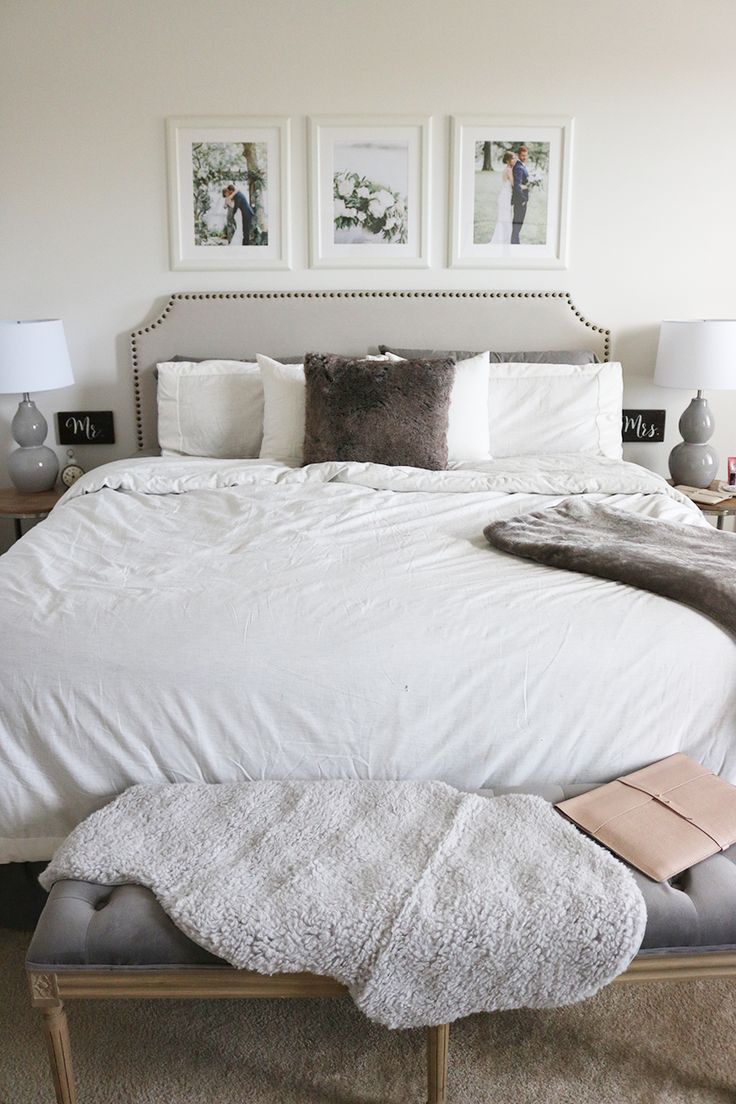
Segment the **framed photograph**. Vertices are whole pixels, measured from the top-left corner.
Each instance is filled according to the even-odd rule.
[[[398,116],[372,117],[323,116],[310,118],[310,178],[311,182],[310,257],[312,267],[426,267],[429,262],[429,175],[431,130],[429,118]]]
[[[727,464],[727,479],[728,485],[736,487],[736,457],[728,457]]]
[[[462,116],[453,118],[452,158],[453,168],[450,261],[451,267],[564,268],[567,264],[567,248],[573,120],[567,117],[542,119]]]
[[[205,118],[168,118],[167,129],[171,265],[173,269],[268,269],[289,268],[289,119],[277,117]]]

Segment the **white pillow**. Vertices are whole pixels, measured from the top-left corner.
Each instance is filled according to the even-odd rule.
[[[263,438],[260,456],[302,462],[305,416],[305,380],[303,366],[286,365],[258,353],[257,360],[261,373],[265,399]],[[457,364],[450,405],[448,424],[448,459],[452,461],[488,459],[489,453],[489,431],[487,413],[489,354],[485,352]],[[380,356],[370,356],[366,359],[400,361],[404,358],[388,353]]]
[[[489,353],[485,352],[457,362],[448,417],[448,461],[468,461],[489,459],[489,427],[487,414],[489,378]],[[384,356],[368,358],[398,361],[405,359],[388,351]]]
[[[303,365],[287,365],[258,353],[257,362],[261,376],[264,398],[263,421],[263,436],[259,457],[302,463],[305,426],[305,379]]]
[[[207,360],[200,362],[162,362],[157,365],[158,438],[163,456],[203,456],[219,458],[256,458],[259,454],[262,436],[264,399],[260,373],[255,363],[224,360]]]
[[[578,452],[618,459],[622,457],[621,422],[623,391],[621,363],[613,363],[574,365],[523,363],[491,364],[489,374],[488,414],[490,435],[490,451],[494,457],[538,453]]]

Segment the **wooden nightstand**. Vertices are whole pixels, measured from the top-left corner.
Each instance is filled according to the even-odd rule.
[[[19,539],[23,534],[22,519],[38,519],[46,517],[56,504],[65,491],[53,489],[51,491],[32,493],[23,493],[12,490],[0,490],[0,518],[13,518],[15,522],[15,540]]]

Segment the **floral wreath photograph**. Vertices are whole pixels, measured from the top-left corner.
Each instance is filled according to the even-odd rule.
[[[453,122],[453,188],[450,261],[452,267],[478,267],[561,268],[567,264],[567,232],[573,121],[569,118],[511,119],[480,117],[454,117]]]
[[[419,267],[428,265],[430,121],[425,118],[406,117],[356,118],[332,116],[310,118],[311,198],[311,264],[315,267]]]

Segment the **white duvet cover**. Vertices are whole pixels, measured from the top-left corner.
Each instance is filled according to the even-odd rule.
[[[481,530],[493,519],[552,505],[573,493],[675,523],[707,525],[699,511],[652,473],[620,461],[561,455],[509,459],[434,473],[349,462],[294,468],[270,462],[156,458],[112,463],[83,477],[44,521],[0,559],[0,624],[4,655],[0,680],[0,862],[46,858],[79,820],[134,782],[335,778],[440,779],[463,788],[542,781],[604,780],[681,749],[736,783],[736,652],[733,639],[710,620],[684,606],[623,585],[518,560],[488,547]]]

